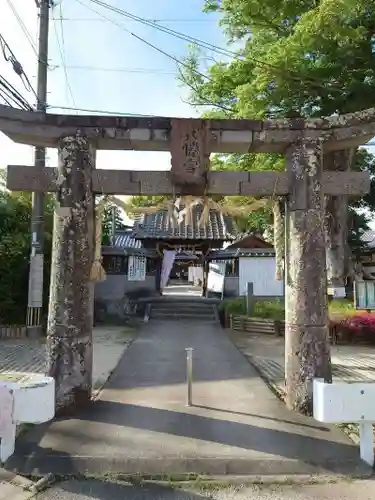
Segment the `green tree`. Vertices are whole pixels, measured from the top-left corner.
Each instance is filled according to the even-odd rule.
[[[31,233],[31,193],[10,193],[3,188],[0,191],[0,324],[8,324],[12,323],[21,324],[25,322],[27,305],[29,261]],[[48,305],[48,300],[52,231],[53,219],[52,215],[53,207],[53,198],[47,195],[45,206],[45,251],[44,302],[46,312]]]
[[[245,118],[310,117],[355,111],[372,106],[375,87],[375,11],[372,0],[306,0],[271,0],[265,3],[258,0],[207,0],[205,4],[205,12],[220,12],[222,16],[221,24],[230,41],[240,45],[240,49],[233,49],[233,59],[229,62],[218,61],[208,68],[207,78],[203,78],[204,67],[201,63],[203,54],[196,48],[192,48],[185,61],[186,66],[181,73],[182,82],[191,89],[190,103],[204,108],[203,115]],[[275,154],[214,156],[212,168],[250,170],[279,170],[284,168],[284,160]],[[272,220],[269,208],[246,216],[241,224],[265,230]],[[356,162],[357,168],[365,169],[374,160],[374,156],[358,153]],[[366,206],[368,215],[375,207],[375,185],[370,193],[360,204]],[[366,224],[366,217],[360,217],[361,227]],[[234,202],[247,203],[249,199],[245,198]],[[357,207],[359,202],[353,202],[351,208]]]
[[[107,246],[111,244],[111,241],[113,229],[113,222],[115,227],[115,231],[123,229],[124,225],[123,220],[121,215],[121,211],[118,207],[109,203],[105,205],[102,222],[102,245]]]

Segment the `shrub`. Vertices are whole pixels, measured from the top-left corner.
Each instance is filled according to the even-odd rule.
[[[281,320],[285,320],[285,303],[284,298],[279,298],[275,299],[264,299],[255,301],[251,315],[255,317],[267,319]]]
[[[264,299],[258,300],[253,303],[253,307],[250,316],[267,319],[283,320],[285,316],[284,298],[278,298],[276,299]],[[238,297],[234,299],[223,301],[220,306],[220,309],[228,316],[232,314],[235,315],[247,315],[246,297]]]
[[[368,331],[375,332],[375,314],[369,313],[362,313],[353,315],[339,321],[340,325],[349,329],[354,332],[360,332],[365,329]]]

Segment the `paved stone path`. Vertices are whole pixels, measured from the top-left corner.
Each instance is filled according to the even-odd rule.
[[[369,472],[359,461],[358,448],[337,428],[322,425],[309,418],[292,413],[270,392],[255,370],[217,325],[171,321],[167,323],[154,321],[144,325],[140,333],[127,350],[99,398],[90,408],[75,418],[59,420],[32,430],[20,440],[15,457],[6,466],[21,472],[72,474],[86,472],[93,474],[126,473],[174,474],[191,472],[213,474],[323,474],[327,475]],[[186,407],[185,347],[194,347],[194,366],[193,407]]]
[[[123,326],[94,327],[93,338],[93,351],[94,355],[93,370],[93,382],[94,390],[102,386],[119,361],[124,351],[128,346],[134,335],[134,330]],[[8,340],[0,341],[0,373],[9,372],[28,372],[45,373],[46,367],[46,363],[45,346],[43,342],[31,341],[27,340]]]
[[[284,390],[284,339],[268,335],[258,335],[245,332],[227,330],[228,335],[232,340],[260,371],[264,377],[268,379],[282,394]],[[331,348],[333,379],[348,381],[367,381],[375,382],[375,347],[358,345],[350,345],[346,346],[332,345]]]

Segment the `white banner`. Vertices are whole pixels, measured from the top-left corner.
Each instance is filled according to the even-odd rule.
[[[226,267],[226,263],[214,263],[216,264],[211,263],[209,266],[209,270],[207,278],[207,290],[217,293],[222,293],[224,289],[225,271]]]
[[[128,256],[128,281],[145,281],[146,275],[146,257],[140,256]]]
[[[161,278],[160,284],[162,291],[165,287],[169,279],[174,262],[176,254],[176,251],[166,250],[164,250],[164,253],[162,265]]]

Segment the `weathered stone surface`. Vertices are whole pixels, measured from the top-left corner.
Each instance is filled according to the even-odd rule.
[[[348,244],[348,199],[347,195],[342,195],[338,196],[325,196],[325,227],[326,249],[327,273],[328,287],[332,289],[344,289],[349,271],[348,260],[349,253]],[[345,150],[330,153],[324,156],[324,169],[344,172],[350,169],[350,165],[353,157],[353,150]]]
[[[209,122],[199,119],[171,119],[170,145],[171,153],[171,177],[174,184],[181,186],[192,186],[201,188],[203,194],[205,190],[206,180],[206,175],[209,168],[209,157],[210,153],[209,146],[210,133],[209,128]]]
[[[286,296],[286,307],[288,322],[294,325],[306,326],[325,325],[327,320],[327,308],[326,283],[321,276],[325,273],[322,265],[325,261],[325,242],[323,230],[315,231],[314,229],[322,225],[322,213],[314,208],[306,211],[299,210],[291,213],[288,228],[288,232],[290,255],[288,266],[288,292]]]
[[[312,141],[307,138],[293,145],[287,152],[287,171],[290,177],[290,193],[287,204],[286,215],[286,237],[287,241],[286,262],[286,356],[285,360],[286,382],[286,402],[288,407],[305,413],[311,410],[312,401],[311,386],[313,378],[319,376],[330,380],[329,349],[327,331],[328,318],[326,289],[327,285],[325,251],[325,239],[323,223],[323,200],[321,187],[322,167],[322,146],[320,141]]]
[[[94,218],[94,198],[91,185],[92,171],[94,167],[93,152],[87,139],[80,135],[79,130],[75,135],[61,139],[59,146],[59,162],[58,175],[59,183],[54,220],[53,242],[50,297],[47,336],[48,374],[56,379],[56,413],[71,413],[90,401],[92,386],[92,328],[93,324],[92,295],[92,284],[88,281],[93,257],[92,232],[92,222]]]
[[[92,189],[96,194],[141,195],[152,195],[195,194],[191,185],[185,188],[173,185],[170,171],[140,171],[100,169],[92,172]],[[207,173],[207,185],[206,194],[228,196],[236,195],[261,196],[283,196],[289,193],[289,175],[285,172],[251,172],[228,172],[212,171]],[[56,192],[59,188],[58,170],[54,168],[46,168],[41,170],[33,166],[8,165],[7,184],[8,189],[15,191]],[[324,193],[332,195],[342,194],[357,195],[363,195],[369,192],[370,186],[370,176],[365,172],[323,172],[322,188]]]
[[[59,137],[73,135],[78,127],[92,141],[94,141],[97,149],[118,149],[154,151],[169,151],[171,146],[172,119],[165,117],[146,117],[67,115],[57,115],[17,110],[4,106],[0,106],[0,130],[13,140],[21,143],[46,147],[56,147]],[[349,114],[316,119],[281,119],[264,121],[227,119],[205,121],[208,131],[211,152],[284,152],[288,145],[304,136],[307,130],[311,137],[323,138],[325,151],[340,150],[358,146],[366,142],[375,135],[375,108]]]
[[[328,341],[328,326],[310,326],[294,325],[288,322],[285,331],[285,350],[286,354],[285,363],[286,401],[288,408],[307,414],[312,414],[312,382],[314,378],[323,378],[328,382],[332,380],[331,371],[331,366],[330,349]]]

